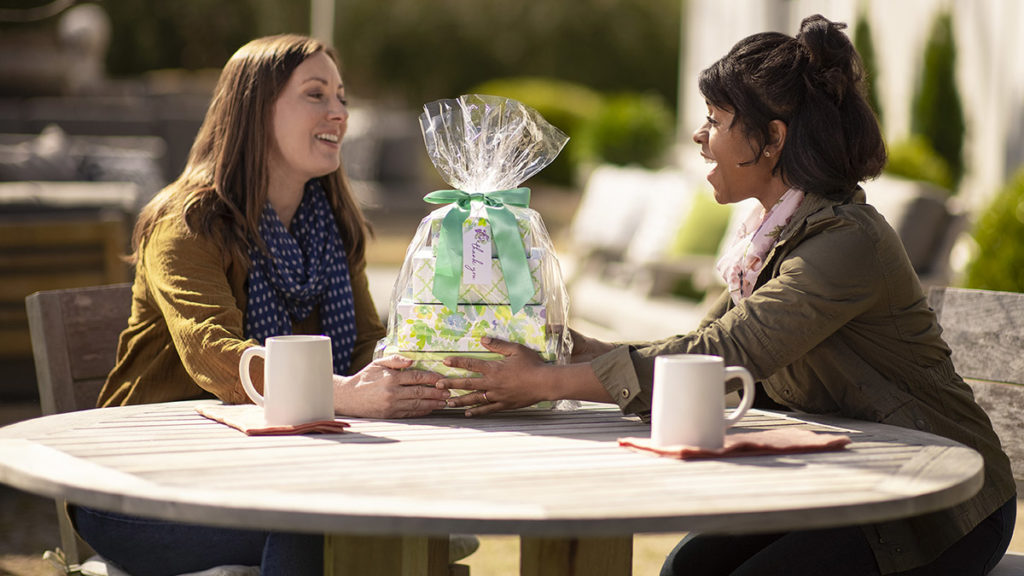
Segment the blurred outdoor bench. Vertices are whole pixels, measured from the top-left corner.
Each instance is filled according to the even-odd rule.
[[[122,258],[128,252],[130,230],[139,191],[136,184],[129,182],[0,182],[0,331],[0,367],[7,375],[0,397],[18,397],[34,393],[35,386],[30,339],[24,298],[35,291],[125,282],[131,278],[131,268]]]

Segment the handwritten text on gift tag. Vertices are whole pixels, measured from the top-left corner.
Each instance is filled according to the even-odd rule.
[[[464,231],[463,238],[463,267],[462,284],[467,285],[488,285],[493,283],[491,258],[492,252],[492,240],[488,225],[478,225]]]

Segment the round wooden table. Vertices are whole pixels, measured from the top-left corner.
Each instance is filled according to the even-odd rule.
[[[853,442],[840,452],[735,457],[680,461],[621,448],[617,438],[649,436],[650,426],[611,407],[589,405],[577,411],[519,411],[469,420],[456,411],[410,420],[345,419],[352,425],[344,434],[292,436],[249,436],[195,413],[200,402],[180,402],[67,413],[34,419],[0,429],[0,482],[34,493],[97,508],[180,521],[327,534],[328,574],[446,574],[447,533],[521,534],[523,574],[629,574],[633,534],[686,531],[742,533],[859,524],[911,516],[951,506],[973,496],[983,483],[981,456],[963,445],[927,433],[865,422],[752,410],[730,434],[790,426],[849,435]]]

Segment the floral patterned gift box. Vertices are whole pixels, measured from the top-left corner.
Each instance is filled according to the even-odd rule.
[[[467,357],[485,360],[501,360],[501,354],[490,352],[407,351],[401,350],[390,346],[383,350],[383,356],[397,354],[413,360],[413,364],[407,369],[412,370],[420,370],[434,372],[446,377],[456,378],[477,376],[477,374],[468,370],[444,365],[444,359],[453,356]],[[543,352],[539,354],[545,362],[555,362],[554,354],[547,352]]]
[[[397,354],[413,360],[413,364],[406,370],[422,370],[436,373],[449,378],[470,378],[479,375],[469,370],[444,365],[444,359],[452,356],[469,357],[484,360],[498,360],[502,358],[500,354],[489,352],[441,352],[401,351],[391,345],[380,350],[382,356]],[[520,410],[536,409],[541,410],[549,410],[555,407],[556,403],[551,401],[541,401]],[[539,354],[545,362],[554,362],[556,356],[552,353],[547,352]],[[452,396],[460,396],[472,392],[471,390],[451,389]]]
[[[542,305],[528,305],[513,315],[510,305],[459,304],[454,311],[441,304],[419,304],[400,300],[395,309],[395,331],[393,345],[400,350],[466,352],[490,352],[480,344],[480,337],[489,336],[521,344],[535,350],[547,350],[546,307]]]

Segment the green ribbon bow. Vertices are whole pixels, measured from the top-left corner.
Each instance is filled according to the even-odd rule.
[[[535,290],[526,257],[525,250],[515,217],[505,205],[528,207],[531,189],[523,187],[514,189],[472,194],[459,190],[438,190],[426,195],[424,201],[435,204],[455,204],[443,219],[438,240],[434,280],[432,291],[439,301],[452,310],[456,310],[462,278],[463,252],[463,224],[470,214],[472,202],[480,202],[485,205],[494,243],[506,284],[513,314],[519,312],[534,294]]]

